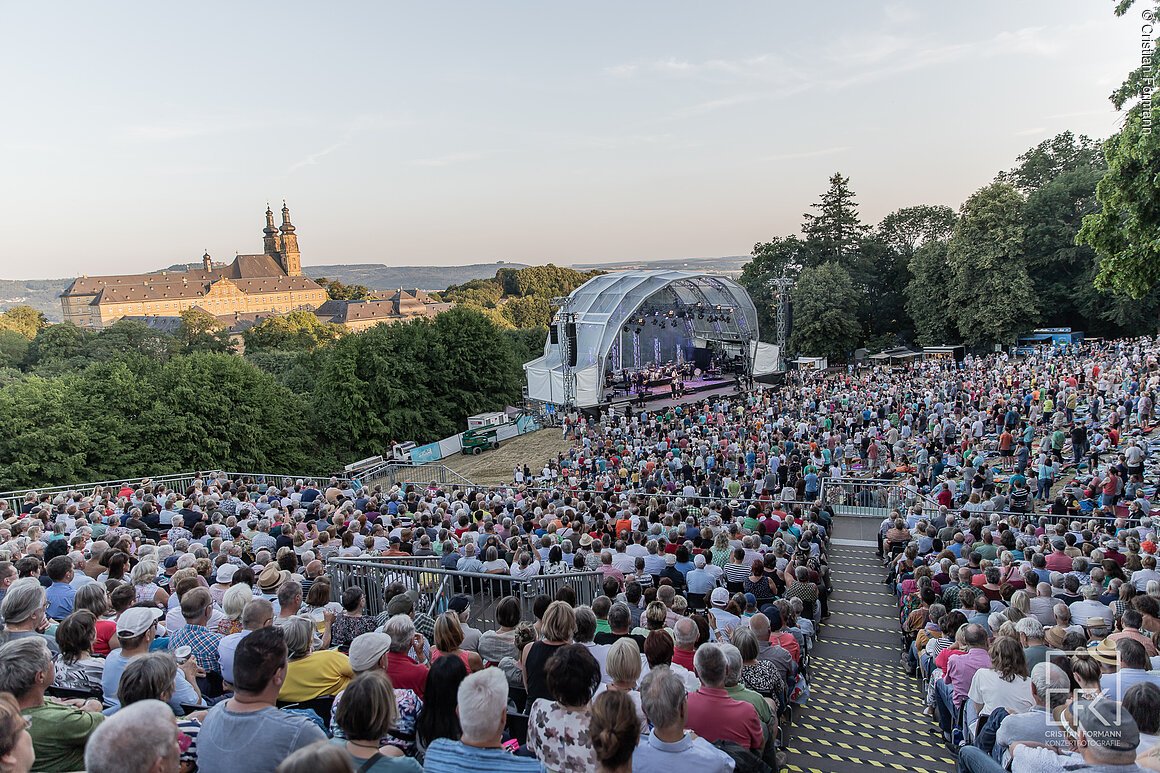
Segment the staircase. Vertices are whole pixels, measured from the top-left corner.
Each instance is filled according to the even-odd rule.
[[[821,625],[820,638],[813,650],[811,696],[787,733],[788,769],[794,773],[859,773],[873,769],[919,773],[953,773],[956,761],[928,732],[932,721],[922,714],[923,703],[917,682],[900,667],[900,640],[896,598],[883,581],[882,562],[875,556],[877,521],[866,518],[838,518],[829,554],[833,590],[829,602],[830,618]]]

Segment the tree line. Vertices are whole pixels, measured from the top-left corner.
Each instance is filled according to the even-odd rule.
[[[501,328],[483,314],[468,308],[337,337],[313,335],[308,322],[282,337],[253,338],[243,357],[231,352],[229,341],[196,329],[196,316],[174,333],[161,332],[134,321],[120,321],[96,333],[66,323],[50,325],[19,307],[0,315],[0,428],[0,490],[104,479],[133,478],[199,468],[229,468],[241,471],[326,473],[354,459],[390,451],[392,443],[401,440],[431,441],[462,431],[470,414],[500,409],[519,400],[523,382],[522,363],[542,353],[544,333]]]

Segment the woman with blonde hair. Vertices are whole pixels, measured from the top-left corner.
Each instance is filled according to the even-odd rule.
[[[540,621],[540,639],[525,646],[522,652],[521,663],[529,704],[538,698],[549,698],[545,667],[548,659],[564,646],[571,643],[577,629],[574,609],[564,601],[554,601],[547,607]]]
[[[597,696],[606,691],[626,694],[633,702],[638,720],[647,728],[647,720],[642,709],[640,693],[637,689],[642,670],[641,652],[635,640],[629,637],[624,637],[616,640],[608,650],[604,665],[608,675],[613,681],[609,684],[601,684],[597,691]]]
[[[241,623],[241,617],[246,605],[253,597],[252,590],[246,584],[240,584],[231,587],[223,596],[221,607],[224,615],[215,628],[216,632],[224,636],[240,632],[244,629]]]
[[[434,647],[432,651],[432,660],[445,656],[458,657],[465,665],[469,674],[482,669],[483,665],[481,657],[475,652],[466,651],[461,648],[464,636],[460,622],[457,615],[453,613],[443,613],[436,620],[434,628]]]
[[[156,583],[160,564],[151,556],[143,559],[133,568],[131,575],[131,583],[134,588],[137,603],[155,603],[164,608],[168,605],[169,594]]]

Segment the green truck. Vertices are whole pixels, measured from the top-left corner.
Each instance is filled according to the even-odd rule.
[[[488,449],[499,448],[498,432],[499,426],[482,426],[467,430],[461,437],[462,449],[463,454],[477,455]]]

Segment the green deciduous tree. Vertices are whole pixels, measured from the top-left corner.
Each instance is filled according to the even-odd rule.
[[[544,355],[545,344],[549,334],[549,328],[545,327],[510,330],[504,331],[505,335],[511,344],[515,358],[515,362],[523,364]]]
[[[9,330],[21,335],[31,341],[48,324],[47,319],[43,313],[29,306],[18,305],[10,308],[0,314],[0,330]]]
[[[411,439],[423,442],[443,438],[463,429],[467,415],[500,408],[518,398],[523,374],[506,333],[479,311],[458,307],[431,319],[421,319],[395,325],[377,327],[343,337],[327,349],[312,398],[319,436],[345,459],[389,451],[393,441]]]
[[[30,340],[16,331],[7,329],[0,329],[0,368],[19,368],[25,363],[30,346]]]
[[[318,277],[314,281],[326,290],[330,299],[337,300],[357,301],[369,298],[372,292],[367,286],[359,284],[345,284],[337,280],[330,280],[324,277]]]
[[[1096,187],[1100,211],[1085,216],[1077,241],[1094,248],[1100,260],[1096,284],[1100,289],[1112,289],[1139,299],[1160,283],[1160,135],[1155,130],[1155,53],[1148,49],[1152,54],[1135,69],[1110,97],[1117,111],[1127,109],[1121,131],[1104,142],[1104,152],[1109,170]],[[1116,14],[1122,16],[1134,6],[1133,0],[1122,0],[1116,7]],[[1160,15],[1160,3],[1153,15]]]
[[[877,237],[898,252],[907,262],[919,247],[928,242],[938,240],[946,240],[952,233],[956,219],[955,213],[950,207],[938,205],[919,205],[898,209],[886,216],[875,229]]]
[[[42,372],[62,372],[79,369],[84,366],[83,356],[88,338],[91,334],[70,322],[67,322],[48,326],[39,331],[33,340],[28,353],[28,363],[36,367]]]
[[[1023,198],[1013,186],[1001,181],[978,190],[963,205],[953,234],[948,244],[947,257],[951,275],[950,288],[951,315],[967,344],[1013,344],[1016,334],[1031,327],[1037,317],[1034,289],[1027,270],[1024,248]]]
[[[768,242],[754,244],[752,259],[744,265],[738,281],[748,292],[758,312],[759,327],[762,340],[773,343],[775,332],[776,301],[769,281],[782,276],[795,279],[804,267],[814,265],[818,262],[812,246],[795,235],[787,237],[776,237]]]
[[[865,298],[860,306],[863,316],[863,333],[866,340],[886,341],[889,347],[912,338],[914,328],[906,309],[906,289],[910,280],[909,257],[885,242],[875,237],[869,237],[862,240],[861,249],[864,260],[873,268]]]
[[[439,295],[442,300],[472,307],[484,309],[494,308],[498,305],[503,294],[502,288],[494,280],[478,279],[459,285],[452,285]]]
[[[804,269],[800,274],[792,293],[793,324],[789,344],[791,352],[812,356],[826,356],[840,361],[845,359],[858,343],[861,329],[854,310],[860,302],[859,293],[847,271],[835,262],[827,262],[817,266]]]
[[[186,353],[199,352],[210,352],[229,353],[234,349],[227,327],[213,315],[201,308],[190,308],[180,313],[181,323],[175,336]]]
[[[139,321],[122,319],[93,335],[86,342],[85,355],[87,359],[94,361],[105,361],[117,359],[129,352],[159,362],[167,361],[177,346],[177,340],[171,335],[154,329]]]
[[[943,240],[936,239],[924,243],[915,250],[910,262],[911,278],[906,289],[906,306],[915,328],[917,342],[924,346],[940,345],[954,343],[959,339],[951,315],[949,297],[950,269],[947,260],[947,243]]]
[[[246,350],[268,350],[291,349],[311,350],[340,336],[343,329],[335,324],[323,322],[311,311],[297,310],[284,315],[269,317],[243,333]]]
[[[551,311],[549,299],[542,296],[525,296],[511,298],[505,301],[500,308],[501,315],[516,328],[542,328],[547,327],[551,320]]]

